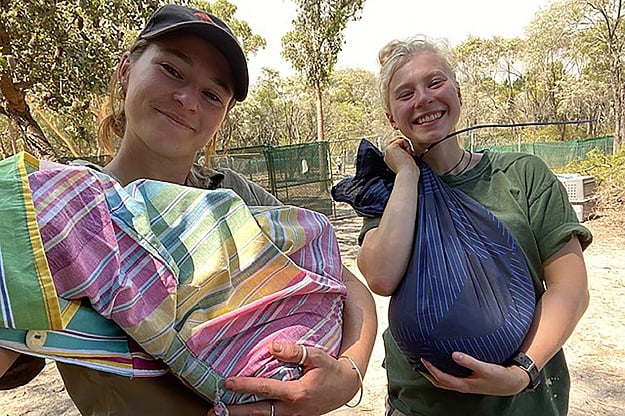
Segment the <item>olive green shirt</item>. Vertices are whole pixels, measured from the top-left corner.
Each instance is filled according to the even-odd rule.
[[[538,297],[545,291],[542,277],[542,264],[565,245],[575,233],[585,249],[592,241],[591,233],[579,223],[562,184],[540,159],[528,154],[486,152],[478,164],[461,176],[442,176],[445,182],[467,194],[491,211],[508,229],[519,244],[525,255]],[[399,349],[388,330],[383,335],[386,353],[384,364],[387,372],[389,400],[394,408],[409,416],[448,416],[452,415],[503,416],[548,415],[563,416],[567,414],[570,385],[569,373],[562,349],[548,362],[543,371],[545,380],[535,392],[525,392],[511,397],[502,397],[460,393],[436,388],[420,374],[414,371]],[[364,221],[359,239],[360,243],[367,231],[378,226],[380,218],[369,218]]]

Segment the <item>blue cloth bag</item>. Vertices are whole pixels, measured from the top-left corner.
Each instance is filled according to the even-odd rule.
[[[483,361],[502,364],[514,355],[525,338],[533,317],[536,299],[531,275],[520,247],[506,228],[491,212],[461,191],[446,184],[424,163],[418,161],[421,172],[418,188],[418,207],[413,251],[406,274],[389,302],[389,327],[395,341],[415,371],[426,371],[419,358],[425,358],[442,371],[457,376],[468,376],[471,372],[451,360],[451,352],[461,351]],[[336,201],[350,203],[360,216],[380,217],[392,190],[395,175],[384,163],[382,152],[365,139],[359,146],[355,176],[344,179],[332,188],[332,195]]]

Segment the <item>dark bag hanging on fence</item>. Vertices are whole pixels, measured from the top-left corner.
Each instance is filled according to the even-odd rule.
[[[425,163],[420,163],[421,174],[418,186],[418,206],[413,253],[405,276],[390,300],[389,309],[389,327],[394,339],[415,371],[425,371],[420,359],[424,358],[446,373],[458,376],[469,376],[469,370],[456,364],[451,358],[451,352],[462,351],[482,361],[503,364],[516,352],[524,339],[531,323],[535,307],[535,294],[531,276],[522,251],[510,233],[490,211],[462,192],[446,184]],[[350,203],[361,216],[377,217],[382,214],[393,186],[394,174],[384,163],[382,153],[368,141],[362,140],[358,151],[356,176],[341,181],[331,190],[335,201]]]

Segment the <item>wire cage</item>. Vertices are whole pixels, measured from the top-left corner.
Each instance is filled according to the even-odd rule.
[[[329,165],[328,142],[313,142],[309,143],[283,146],[261,146],[234,148],[216,155],[212,159],[210,164],[214,167],[228,167],[244,175],[264,188],[285,204],[298,206],[318,211],[330,216],[334,211],[334,206],[331,195],[332,179]]]

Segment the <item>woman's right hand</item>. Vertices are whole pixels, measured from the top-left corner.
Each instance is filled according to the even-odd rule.
[[[404,169],[410,169],[419,170],[414,159],[414,151],[408,139],[402,137],[398,137],[389,141],[385,149],[384,160],[390,169],[397,174]]]
[[[266,415],[287,416],[301,415],[320,416],[340,407],[350,400],[356,393],[360,387],[359,379],[350,362],[344,359],[338,360],[317,348],[307,347],[307,353],[304,364],[304,374],[299,380],[287,381],[249,377],[235,377],[229,378],[224,382],[224,387],[235,392],[252,394],[265,397],[270,400],[252,403],[228,406],[228,415],[233,416]],[[274,356],[284,362],[298,363],[302,358],[302,347],[298,344],[274,342],[271,346],[271,351]],[[273,405],[274,413],[270,412]]]
[[[405,274],[412,252],[417,210],[418,186],[420,171],[414,158],[414,152],[409,142],[403,138],[396,138],[387,145],[384,159],[389,168],[396,173],[393,189],[377,228],[370,229],[364,237],[362,245],[358,253],[357,262],[359,268],[366,280],[370,289],[375,293],[382,296],[389,296],[393,294]]]

